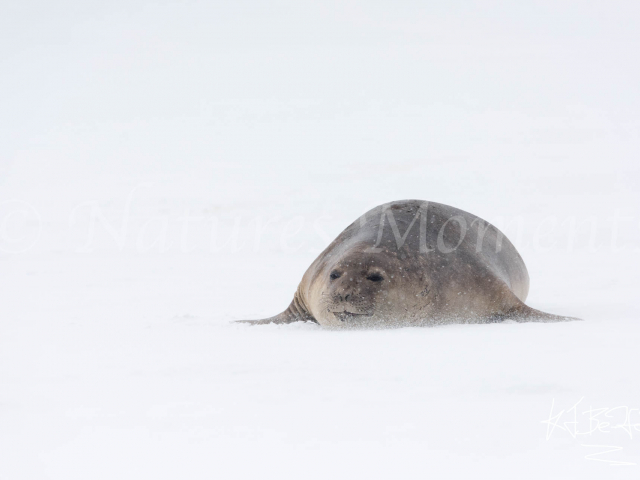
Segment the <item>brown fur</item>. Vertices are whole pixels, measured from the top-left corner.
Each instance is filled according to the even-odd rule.
[[[405,200],[379,206],[369,211],[345,229],[318,257],[306,271],[290,305],[283,313],[268,319],[244,322],[256,324],[312,321],[327,326],[395,326],[452,323],[478,323],[512,319],[518,321],[558,321],[571,319],[541,312],[524,305],[529,289],[529,277],[524,262],[511,242],[494,226],[474,215],[446,205],[416,200]]]

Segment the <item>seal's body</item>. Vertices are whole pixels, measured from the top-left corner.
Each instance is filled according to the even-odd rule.
[[[537,311],[524,304],[529,290],[529,277],[524,262],[510,241],[494,226],[474,215],[446,205],[416,200],[404,200],[378,206],[365,214],[345,229],[318,257],[306,271],[289,307],[279,315],[264,320],[246,321],[255,324],[312,321],[325,326],[395,326],[449,323],[475,323],[497,321],[505,319],[554,321],[571,319]]]

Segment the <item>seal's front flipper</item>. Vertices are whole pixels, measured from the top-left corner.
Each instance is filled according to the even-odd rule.
[[[283,312],[276,316],[260,320],[244,320],[236,321],[236,323],[245,323],[253,325],[276,324],[286,324],[301,321],[318,323],[316,319],[303,307],[297,299],[297,294],[288,308]]]
[[[581,321],[582,319],[573,317],[561,316],[544,312],[530,307],[523,303],[522,303],[507,312],[507,313],[501,316],[503,320],[514,320],[518,322],[552,322],[575,321]]]
[[[252,325],[276,324],[280,324],[293,323],[299,320],[295,319],[285,311],[280,314],[273,317],[268,318],[259,320],[239,320],[234,323],[244,323]]]

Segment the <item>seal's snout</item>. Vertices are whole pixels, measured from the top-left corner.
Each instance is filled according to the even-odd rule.
[[[332,300],[328,307],[328,311],[334,314],[339,320],[343,321],[357,317],[371,316],[372,312],[372,305],[371,301],[361,294],[350,289],[351,290],[336,292],[331,296]]]
[[[348,283],[344,283],[333,286],[333,297],[334,303],[338,304],[342,304],[349,303],[356,301],[361,295],[360,289]]]

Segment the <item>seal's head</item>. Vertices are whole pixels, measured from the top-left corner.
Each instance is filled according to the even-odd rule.
[[[425,278],[423,268],[408,268],[406,259],[403,252],[383,249],[375,252],[369,252],[365,249],[357,249],[341,256],[333,261],[328,262],[320,271],[316,280],[320,297],[318,304],[320,311],[313,314],[321,325],[332,326],[370,326],[383,322],[388,325],[390,321],[400,322],[404,320],[405,313],[419,303],[423,303],[428,292],[428,283]]]

